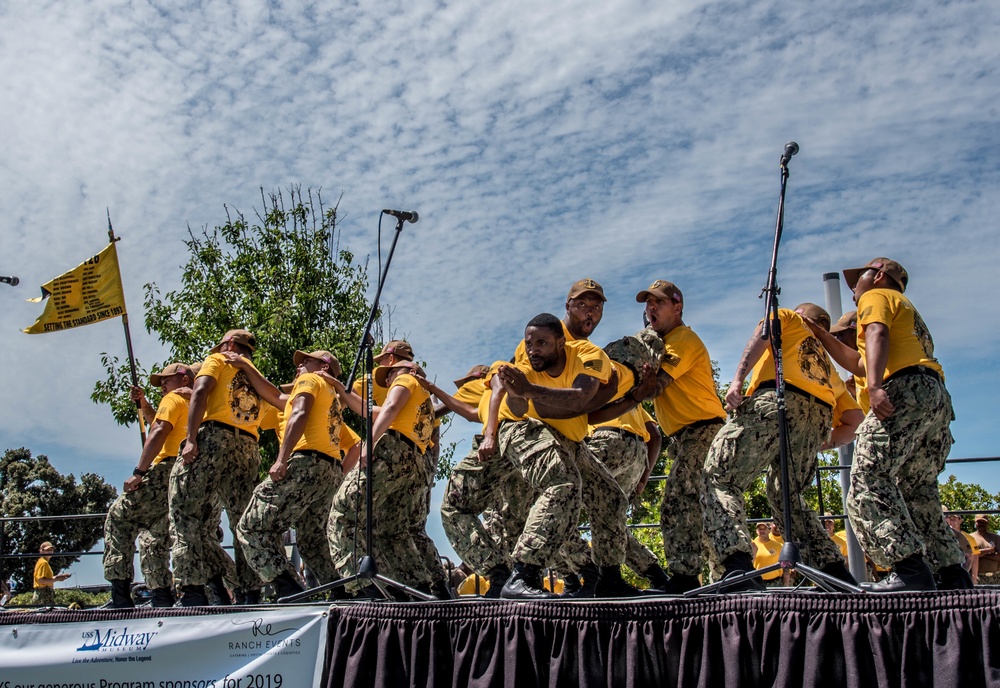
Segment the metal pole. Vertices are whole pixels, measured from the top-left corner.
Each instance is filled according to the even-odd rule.
[[[868,580],[865,556],[848,517],[844,519],[845,537],[847,543],[849,568],[853,576],[860,582]],[[840,280],[840,272],[824,273],[823,280],[826,308],[834,323],[843,315],[842,306]],[[839,470],[842,491],[843,513],[848,514],[847,498],[850,487],[850,470]],[[838,449],[840,465],[849,466],[853,463],[854,446],[853,442]]]

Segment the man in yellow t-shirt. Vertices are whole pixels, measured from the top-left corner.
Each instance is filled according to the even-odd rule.
[[[69,578],[71,574],[54,574],[49,562],[55,549],[54,545],[47,541],[41,544],[39,551],[41,555],[34,568],[33,577],[33,589],[32,604],[51,606],[55,604],[54,583],[63,581]]]
[[[376,367],[390,367],[400,362],[408,361],[412,362],[414,358],[414,353],[411,345],[406,340],[392,340],[385,345],[380,353],[373,359]],[[374,405],[379,406],[384,403],[388,389],[377,381],[373,372],[373,381],[372,400]],[[352,386],[352,392],[362,398],[365,384],[363,376],[358,376]]]
[[[326,536],[327,520],[334,495],[342,482],[340,437],[343,424],[337,390],[319,374],[324,373],[335,378],[342,374],[340,363],[333,354],[324,350],[309,352],[297,350],[292,354],[297,373],[293,387],[287,395],[268,382],[245,359],[233,362],[244,370],[261,399],[277,407],[282,404],[279,451],[267,477],[257,487],[237,526],[237,538],[248,563],[265,583],[272,583],[279,598],[302,592],[303,587],[294,568],[287,558],[281,538],[291,527],[295,529],[298,548],[304,562],[320,583],[327,583],[337,578]]]
[[[624,510],[628,502],[612,477],[582,443],[587,433],[586,409],[593,401],[599,387],[611,381],[611,362],[602,350],[587,343],[566,342],[561,322],[551,314],[539,314],[526,325],[524,340],[527,363],[500,366],[490,382],[492,388],[484,435],[479,447],[478,507],[490,504],[497,488],[515,470],[521,474],[535,498],[525,525],[511,555],[514,570],[501,592],[501,597],[528,599],[552,596],[542,588],[541,567],[560,559],[560,552],[574,534],[581,506],[582,471],[606,476],[603,499],[587,505],[592,524],[594,562],[600,569],[601,580],[613,587],[624,557]],[[515,408],[525,410],[519,413],[506,400],[509,395]],[[495,553],[493,557],[502,560],[502,553]]]
[[[186,441],[171,473],[169,498],[171,530],[175,537],[172,550],[175,577],[181,586],[181,606],[203,606],[208,603],[204,585],[217,571],[207,570],[210,563],[225,560],[221,545],[213,536],[215,529],[205,523],[216,520],[211,506],[218,500],[226,511],[233,531],[256,486],[260,459],[257,440],[261,408],[259,396],[249,382],[247,374],[225,359],[226,352],[249,358],[256,347],[255,336],[246,330],[229,330],[213,349],[197,374],[188,414]],[[239,587],[236,592],[238,603],[259,604],[261,580],[248,565],[240,547],[234,553]]]
[[[769,523],[757,523],[756,528],[757,537],[753,538],[753,563],[754,569],[761,569],[778,563],[783,542],[776,538],[771,538]],[[772,581],[781,582],[782,574],[780,568],[760,576],[765,582]]]
[[[866,390],[870,409],[858,430],[847,503],[850,520],[867,555],[879,566],[892,566],[893,572],[884,580],[865,587],[874,592],[972,588],[971,578],[962,566],[964,555],[943,518],[937,482],[952,444],[950,425],[954,415],[950,396],[945,386],[942,367],[934,356],[934,343],[925,322],[904,293],[908,283],[908,273],[897,261],[878,256],[863,267],[844,270],[845,281],[852,288],[858,312],[857,352],[830,336],[817,335],[837,362],[859,378],[859,399]],[[935,569],[941,581],[938,586],[933,578]]]
[[[665,280],[656,280],[648,288],[637,293],[636,302],[645,304],[645,315],[650,327],[662,338],[665,350],[658,376],[659,389],[653,405],[656,418],[667,440],[667,452],[673,466],[665,482],[660,508],[660,523],[665,555],[672,577],[667,591],[678,594],[700,586],[699,575],[702,571],[703,533],[701,498],[704,488],[702,472],[711,441],[726,417],[716,391],[710,356],[701,339],[683,321],[684,299],[679,287]]]
[[[789,454],[788,463],[792,532],[784,521],[774,357],[770,342],[762,338],[763,322],[759,323],[746,347],[726,395],[727,409],[733,412],[712,443],[705,467],[706,485],[705,524],[710,543],[729,574],[753,570],[750,535],[746,527],[744,493],[764,468],[768,468],[768,500],[780,531],[801,545],[803,562],[829,575],[856,585],[837,547],[829,538],[817,515],[801,495],[815,478],[818,451],[830,434],[835,393],[831,381],[833,366],[819,341],[814,337],[802,316],[810,317],[828,330],[831,321],[825,310],[813,304],[802,304],[794,310],[779,308]],[[742,583],[742,589],[756,589],[755,580]],[[744,392],[744,381],[750,372],[750,380]]]
[[[334,498],[327,529],[334,563],[344,577],[356,575],[355,561],[369,554],[374,557],[380,573],[409,586],[447,600],[451,595],[438,553],[426,532],[429,498],[428,493],[433,480],[425,455],[431,447],[434,424],[434,412],[429,393],[415,378],[424,372],[411,361],[400,361],[391,366],[379,366],[374,383],[388,389],[383,405],[376,407],[372,429],[373,449],[362,446],[360,463],[347,476]],[[366,515],[363,497],[366,491],[365,467],[370,455],[372,462],[372,553],[365,552]],[[364,413],[357,395],[350,395],[348,404],[358,413]]]
[[[108,510],[104,529],[105,549],[103,560],[105,578],[112,584],[112,596],[109,608],[134,608],[130,590],[135,575],[133,563],[139,531],[149,531],[139,552],[147,587],[153,593],[152,604],[156,607],[169,607],[174,605],[173,578],[170,568],[170,546],[168,497],[170,476],[182,442],[187,433],[189,402],[179,391],[194,384],[194,376],[190,367],[182,363],[172,363],[149,377],[150,384],[161,389],[163,394],[152,421],[147,439],[133,474],[124,484],[123,491]]]

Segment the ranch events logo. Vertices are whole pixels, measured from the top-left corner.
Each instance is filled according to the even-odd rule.
[[[143,652],[147,650],[151,642],[158,632],[152,631],[130,633],[127,626],[122,628],[111,628],[104,630],[85,631],[82,635],[84,642],[77,650],[77,652]]]

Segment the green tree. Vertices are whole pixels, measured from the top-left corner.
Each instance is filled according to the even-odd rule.
[[[10,518],[28,516],[37,517],[82,514],[104,514],[117,495],[116,489],[96,474],[85,473],[78,484],[73,474],[63,476],[50,463],[45,455],[32,456],[30,449],[8,449],[0,462],[0,515]],[[81,552],[90,550],[103,536],[103,518],[83,519],[39,520],[6,522],[0,525],[3,529],[3,553],[27,554],[37,552],[40,544],[47,539],[55,545],[56,551]],[[2,561],[4,576],[12,576],[20,590],[31,589],[35,557]],[[55,556],[50,562],[55,573],[67,568],[80,558]]]
[[[939,489],[942,506],[947,510],[953,510],[984,511],[997,509],[1000,505],[1000,493],[991,494],[979,485],[960,482],[955,475],[949,475],[946,482],[940,484]],[[973,520],[974,514],[962,516],[962,529],[971,533],[975,528]]]
[[[291,359],[294,351],[324,349],[336,354],[348,374],[370,307],[366,302],[367,266],[355,263],[354,255],[341,245],[337,221],[338,204],[326,209],[320,193],[293,187],[286,194],[261,192],[262,207],[252,220],[226,206],[226,223],[210,230],[206,227],[197,233],[188,228],[189,259],[181,274],[181,288],[162,294],[155,282],[145,285],[145,327],[171,350],[167,361],[153,365],[153,371],[172,361],[196,362],[203,359],[228,329],[245,328],[255,333],[258,347],[253,357],[256,367],[275,384],[292,381],[296,372]],[[107,377],[96,384],[91,397],[94,402],[109,404],[118,423],[128,424],[136,420],[136,408],[128,399],[130,380],[127,366],[105,353],[102,357]],[[273,436],[262,440],[262,463],[269,467],[278,450]],[[155,390],[146,390],[152,404],[159,397]],[[142,370],[143,384],[151,370]],[[357,416],[348,420],[357,427]]]

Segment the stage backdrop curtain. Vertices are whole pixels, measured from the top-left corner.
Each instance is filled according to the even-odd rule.
[[[485,688],[668,686],[823,686],[838,687],[953,686],[960,688],[1000,685],[999,592],[980,590],[943,593],[841,595],[804,592],[717,596],[697,599],[632,600],[616,602],[563,602],[463,601],[428,604],[371,603],[331,608],[327,668],[327,685],[361,687],[450,686]]]

